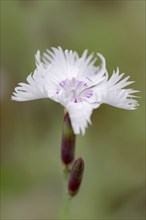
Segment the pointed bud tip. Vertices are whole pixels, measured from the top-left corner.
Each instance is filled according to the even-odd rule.
[[[75,167],[73,168],[79,172],[80,171],[81,172],[84,168],[84,161],[82,157],[78,157],[75,161],[73,166]]]
[[[69,177],[68,186],[68,190],[70,195],[72,196],[76,195],[80,187],[81,183],[84,170],[84,161],[82,157],[78,157],[80,158],[76,159],[74,163]]]

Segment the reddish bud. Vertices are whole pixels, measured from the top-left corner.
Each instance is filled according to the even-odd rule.
[[[74,163],[69,177],[68,186],[68,190],[70,195],[72,196],[76,195],[79,189],[81,183],[84,170],[84,161],[80,156]]]
[[[63,128],[62,139],[61,154],[62,160],[66,166],[67,165],[69,164],[74,160],[75,148],[75,134],[74,134],[70,119],[69,115],[67,112],[64,117],[64,123]]]

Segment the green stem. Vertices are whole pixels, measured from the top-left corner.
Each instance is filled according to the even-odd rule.
[[[66,192],[65,195],[63,204],[60,216],[60,218],[58,219],[62,220],[66,219],[68,220],[69,218],[69,208],[72,197]],[[64,177],[65,186],[66,188],[66,184],[68,181],[68,177],[70,172],[70,168],[69,166],[65,166],[63,171]]]
[[[71,202],[72,197],[71,196],[67,194],[65,199],[64,204],[63,210],[61,214],[59,219],[62,220],[67,219],[68,220],[69,218],[69,209]]]
[[[65,166],[64,169],[63,173],[64,171],[64,177],[65,183],[68,179],[68,175],[69,177],[70,170],[69,166]]]

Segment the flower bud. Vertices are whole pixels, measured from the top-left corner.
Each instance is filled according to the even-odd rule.
[[[68,190],[70,195],[72,196],[76,195],[79,189],[81,183],[84,170],[84,161],[80,156],[74,163],[72,169],[70,173],[68,184]]]
[[[74,160],[75,148],[75,134],[74,134],[70,119],[69,114],[67,113],[65,113],[64,118],[64,123],[63,128],[62,139],[61,154],[62,160],[66,166],[67,165],[69,164]]]

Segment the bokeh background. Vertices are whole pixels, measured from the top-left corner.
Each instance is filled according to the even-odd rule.
[[[80,192],[71,202],[68,219],[144,219],[145,201],[144,197],[145,179],[145,153],[144,138],[145,134],[144,119],[144,88],[145,80],[144,76],[145,68],[145,1],[77,1],[53,0],[27,1],[1,0],[1,101],[2,105],[1,112],[1,147],[1,196],[2,200],[1,207],[1,219],[59,219],[65,198],[64,194],[63,167],[60,157],[60,145],[63,117],[63,109],[59,104],[47,99],[20,103],[9,100],[13,91],[18,82],[25,82],[27,75],[35,69],[34,55],[39,48],[42,52],[47,48],[60,46],[66,49],[76,50],[80,55],[87,47],[91,53],[93,51],[102,53],[106,57],[108,71],[110,75],[117,66],[136,82],[131,87],[140,90],[140,107],[134,111],[130,111],[119,109],[103,104],[99,109],[95,110],[92,116],[93,125],[88,127],[86,135],[77,137],[77,143],[76,156],[82,155],[85,160],[86,167]]]

